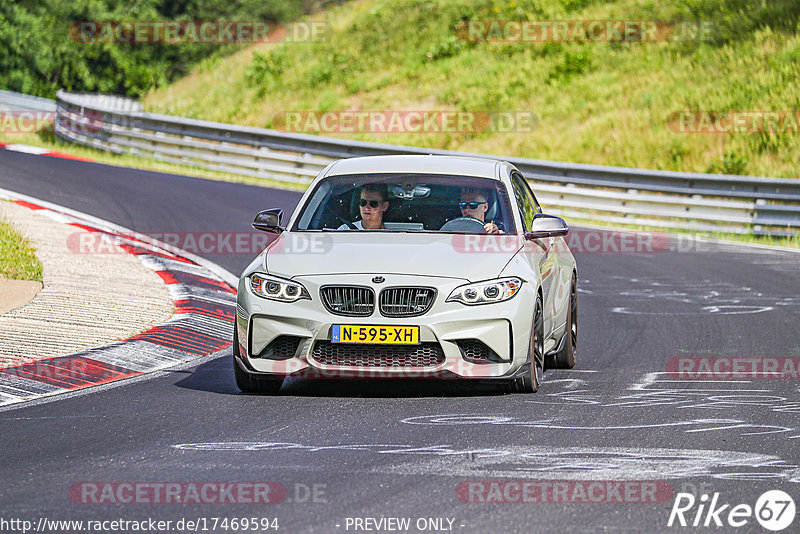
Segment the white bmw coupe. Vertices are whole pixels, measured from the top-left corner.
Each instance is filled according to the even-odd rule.
[[[323,170],[306,191],[285,227],[280,209],[263,210],[255,217],[254,228],[278,235],[244,271],[239,281],[233,351],[236,384],[244,392],[277,392],[285,377],[374,378],[451,378],[507,381],[518,392],[537,392],[544,367],[572,368],[575,364],[578,312],[576,263],[564,239],[569,230],[562,218],[544,214],[526,180],[512,164],[488,159],[444,156],[376,156],[338,160]]]

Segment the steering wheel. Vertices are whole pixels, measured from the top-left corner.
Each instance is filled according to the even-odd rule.
[[[442,226],[439,231],[446,232],[482,233],[486,233],[483,222],[478,219],[471,217],[459,217],[449,221]]]

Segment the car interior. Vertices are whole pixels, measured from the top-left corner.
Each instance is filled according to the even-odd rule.
[[[412,186],[398,182],[383,182],[387,185],[389,206],[383,217],[385,229],[397,231],[440,231],[447,222],[462,218],[459,206],[461,191],[466,187],[475,188],[474,184],[469,182],[455,185],[450,184],[426,182],[418,182]],[[342,225],[351,224],[360,219],[359,201],[361,183],[336,184],[320,203],[310,221],[308,229],[340,229]],[[485,182],[480,189],[485,192],[489,206],[485,216],[485,222],[493,221],[503,230],[507,230],[511,225],[507,222],[510,218],[507,206],[508,202],[500,192],[501,184],[489,182],[489,188]],[[461,226],[454,227],[450,226],[441,231],[472,232],[476,230],[466,230]]]

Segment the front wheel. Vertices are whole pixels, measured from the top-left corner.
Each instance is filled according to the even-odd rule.
[[[233,357],[234,375],[237,387],[244,393],[260,393],[264,394],[277,393],[281,388],[283,381],[283,377],[264,377],[255,375],[247,372],[237,360],[240,355],[238,337],[238,329],[234,325],[233,346]]]
[[[541,380],[544,345],[543,308],[541,296],[537,296],[535,307],[531,339],[529,343],[529,351],[530,367],[524,375],[516,379],[515,384],[517,392],[522,393],[534,393],[538,391]]]

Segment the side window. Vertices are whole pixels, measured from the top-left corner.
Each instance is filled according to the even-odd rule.
[[[536,213],[542,213],[542,210],[540,205],[534,194],[527,181],[527,180],[522,179],[522,180],[525,186],[526,190],[530,196],[535,207]]]
[[[511,177],[515,200],[520,212],[523,222],[524,230],[530,230],[534,215],[540,212],[538,205],[530,192],[529,188],[522,177],[518,173],[513,173]]]
[[[524,189],[527,193],[531,200],[534,206],[537,213],[542,213],[542,209],[531,188],[528,182],[518,173],[514,172],[513,175],[518,178],[518,179],[524,187]]]

